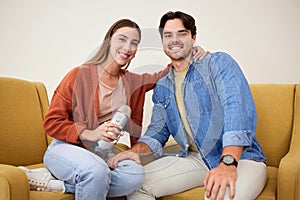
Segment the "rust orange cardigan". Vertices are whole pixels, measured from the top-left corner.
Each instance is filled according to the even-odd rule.
[[[93,130],[98,126],[99,99],[98,96],[98,75],[96,65],[82,65],[71,70],[63,79],[56,89],[53,96],[47,113],[44,120],[44,128],[47,134],[54,138],[74,144],[82,147],[87,146],[79,139],[79,135],[86,129]],[[143,109],[146,92],[154,88],[156,83],[161,77],[167,73],[168,67],[158,73],[150,74],[137,74],[127,71],[121,71],[120,78],[121,76],[126,92],[127,102],[131,109],[132,110],[130,119],[125,129],[131,134],[130,139],[132,144],[136,143],[136,140],[141,136],[143,113]]]

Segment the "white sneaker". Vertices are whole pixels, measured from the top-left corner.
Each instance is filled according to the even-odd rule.
[[[53,177],[47,168],[28,169],[26,167],[20,166],[18,168],[22,169],[26,174],[28,178],[28,180],[30,187],[31,190],[43,191],[60,192],[64,193],[65,190],[64,183],[63,181],[57,180]]]

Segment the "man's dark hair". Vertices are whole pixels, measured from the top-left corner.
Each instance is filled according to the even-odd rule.
[[[163,30],[167,21],[170,20],[177,19],[181,19],[185,28],[188,30],[192,31],[191,32],[192,37],[197,34],[196,33],[195,19],[191,16],[187,14],[180,11],[177,11],[175,12],[170,11],[163,15],[160,21],[159,30],[162,39],[163,35]]]

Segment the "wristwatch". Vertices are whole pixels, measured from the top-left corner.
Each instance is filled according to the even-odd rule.
[[[233,165],[237,167],[238,165],[238,163],[235,158],[231,155],[224,155],[220,160],[220,162],[222,162],[226,165]]]

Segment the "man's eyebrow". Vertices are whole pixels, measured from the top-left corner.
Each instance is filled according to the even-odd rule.
[[[184,29],[182,30],[176,31],[180,33],[184,32],[188,32],[188,30]],[[162,34],[171,34],[173,32],[171,31],[166,31]]]
[[[171,34],[173,32],[169,31],[166,31],[162,34]]]
[[[177,31],[181,33],[184,32],[188,32],[188,30],[184,29],[182,30]]]

